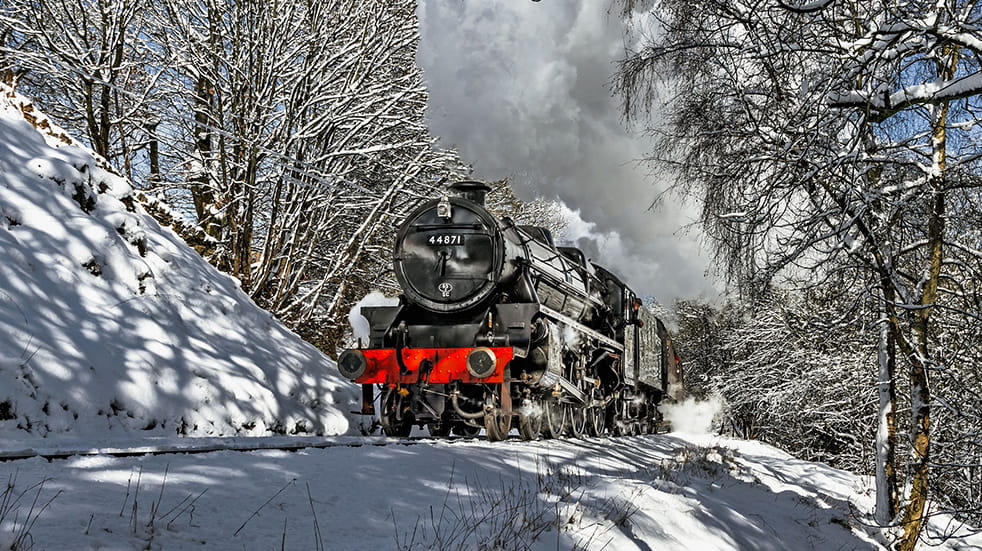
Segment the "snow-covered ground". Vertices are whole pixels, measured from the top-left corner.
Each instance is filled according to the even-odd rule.
[[[5,499],[18,498],[3,511],[0,550],[19,533],[16,526],[29,526],[32,548],[52,550],[221,549],[238,550],[519,549],[698,550],[884,549],[887,545],[879,530],[868,526],[872,498],[869,481],[823,465],[800,461],[766,445],[711,436],[670,435],[490,444],[482,441],[402,444],[381,438],[333,437],[334,443],[351,445],[295,452],[263,451],[116,458],[93,456],[51,461],[32,459],[0,463],[0,477],[14,481]],[[982,549],[982,537],[949,541],[942,549]]]
[[[348,401],[358,399],[354,388],[339,376],[332,361],[294,335],[242,293],[235,280],[215,270],[171,231],[162,227],[133,200],[130,184],[103,168],[88,150],[78,146],[25,100],[0,84],[0,403],[0,450],[56,434],[83,442],[139,434],[165,436],[180,434],[201,436],[260,435],[273,433],[342,434],[349,430]]]

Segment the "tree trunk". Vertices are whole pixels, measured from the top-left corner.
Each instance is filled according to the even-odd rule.
[[[876,467],[876,502],[875,519],[882,527],[892,523],[897,513],[896,439],[896,390],[895,386],[896,368],[896,345],[891,312],[894,300],[893,291],[888,282],[884,282],[881,310],[879,351],[878,355],[879,391],[879,410],[875,449]]]
[[[149,169],[148,181],[151,186],[155,186],[161,182],[160,167],[159,140],[157,134],[157,127],[160,121],[155,118],[147,123],[145,127],[148,139],[148,147]]]
[[[221,226],[215,223],[216,198],[210,175],[210,166],[213,158],[212,143],[212,119],[211,115],[212,105],[211,96],[213,92],[207,78],[200,77],[196,80],[194,95],[195,109],[194,114],[195,150],[201,164],[196,174],[192,174],[191,192],[195,209],[199,224],[208,235],[216,239],[221,239]]]
[[[911,437],[913,455],[909,498],[903,519],[903,537],[896,547],[900,551],[913,551],[923,527],[925,506],[928,498],[930,477],[931,413],[931,397],[928,373],[928,368],[931,362],[929,322],[933,307],[937,300],[944,248],[945,216],[946,126],[949,103],[945,102],[937,106],[932,129],[933,158],[932,162],[933,176],[929,181],[932,193],[930,200],[927,243],[929,253],[927,271],[923,282],[919,309],[914,313],[913,326],[916,350],[910,357],[911,365],[910,375],[912,420]],[[951,45],[943,49],[941,58],[938,62],[940,77],[949,80],[953,78],[958,59],[958,50]]]

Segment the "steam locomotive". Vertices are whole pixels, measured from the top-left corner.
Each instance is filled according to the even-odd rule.
[[[387,436],[409,436],[413,426],[426,426],[433,436],[476,436],[483,428],[489,441],[504,440],[515,424],[522,439],[654,432],[662,421],[657,405],[664,400],[679,400],[682,394],[682,366],[663,323],[643,308],[635,293],[611,272],[587,259],[580,249],[556,246],[547,228],[516,225],[509,217],[498,219],[484,207],[488,184],[466,180],[451,185],[447,195],[424,203],[399,227],[393,253],[395,275],[404,292],[397,306],[361,307],[370,327],[369,343],[342,352],[337,363],[340,374],[362,385],[362,408],[357,413],[374,417]],[[381,394],[376,413],[376,390]]]

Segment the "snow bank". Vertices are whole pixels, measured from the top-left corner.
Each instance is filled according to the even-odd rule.
[[[341,434],[349,430],[349,402],[357,399],[352,385],[337,374],[333,362],[261,310],[237,286],[235,280],[215,270],[173,233],[148,216],[132,198],[131,186],[35,110],[28,101],[0,85],[0,248],[5,256],[0,265],[0,449],[21,440],[58,434],[86,438],[122,435],[137,431],[141,434],[210,436],[279,433]]]

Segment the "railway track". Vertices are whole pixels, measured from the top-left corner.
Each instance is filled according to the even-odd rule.
[[[38,458],[50,461],[75,457],[96,456],[126,457],[211,453],[225,451],[245,452],[268,451],[280,451],[295,452],[307,449],[407,446],[427,444],[489,443],[484,436],[456,436],[442,437],[420,436],[401,437],[367,436],[290,437],[276,436],[272,437],[187,438],[162,438],[160,443],[146,443],[127,445],[88,446],[80,445],[70,445],[46,448],[42,447],[25,447],[18,449],[0,450],[0,462]],[[493,444],[549,442],[549,440],[526,441],[512,434],[506,441]],[[561,442],[577,439],[570,437],[556,440]],[[605,434],[602,438],[611,438],[616,436]],[[660,429],[657,434],[668,432]]]
[[[294,452],[306,449],[323,449],[337,447],[375,447],[399,445],[408,446],[420,444],[441,443],[485,442],[484,437],[456,437],[438,438],[421,436],[400,438],[382,437],[337,436],[313,438],[267,437],[245,438],[169,439],[165,442],[127,446],[61,446],[53,448],[25,448],[10,450],[0,450],[0,462],[37,458],[53,460],[84,456],[129,457],[151,455],[197,454],[224,451],[251,452],[273,450]]]

